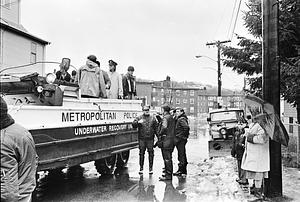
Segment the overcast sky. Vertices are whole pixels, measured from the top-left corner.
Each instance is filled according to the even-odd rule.
[[[95,54],[101,63],[101,68],[108,71],[108,60],[113,58],[118,64],[117,69],[118,73],[125,73],[129,65],[135,66],[135,75],[140,78],[155,80],[163,80],[168,74],[172,80],[183,81],[195,81],[207,84],[217,85],[217,63],[207,58],[195,59],[195,55],[204,55],[217,60],[217,48],[207,47],[205,43],[217,40],[227,40],[231,35],[229,30],[232,14],[236,0],[41,0],[21,0],[21,23],[31,33],[52,43],[46,47],[46,61],[60,61],[64,57],[70,57],[72,65],[78,68],[84,64],[88,55]],[[239,76],[228,68],[224,67],[222,77],[223,87],[241,89],[243,85],[243,76]],[[240,12],[235,33],[245,36],[246,32],[241,19],[242,13]],[[241,10],[245,9],[245,4],[243,0]],[[52,65],[51,68],[57,67]]]

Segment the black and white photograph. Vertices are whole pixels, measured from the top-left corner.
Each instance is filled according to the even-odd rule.
[[[252,202],[256,201],[295,202],[300,200],[300,0],[0,0],[0,104],[1,154],[1,201],[6,202],[159,202]]]

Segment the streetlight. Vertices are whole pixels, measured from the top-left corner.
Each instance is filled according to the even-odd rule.
[[[203,55],[198,55],[194,57],[199,58],[204,57],[209,59],[217,63],[218,61],[213,59],[210,57]]]
[[[221,67],[220,61],[220,59],[221,61],[220,56],[218,51],[218,60],[215,60],[207,56],[203,55],[198,55],[194,57],[199,58],[204,57],[209,59],[217,63],[218,67],[218,72],[217,70],[218,76],[218,95],[220,98],[221,94],[221,84],[222,86],[221,81],[221,70],[220,65]]]

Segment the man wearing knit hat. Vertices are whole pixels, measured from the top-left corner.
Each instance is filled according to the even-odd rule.
[[[81,90],[81,93],[82,97],[93,98],[103,97],[106,98],[107,96],[106,92],[106,88],[103,74],[98,65],[96,56],[90,54],[87,58],[86,64],[83,66],[79,68],[76,78],[76,82],[78,82],[78,84]]]
[[[34,141],[30,133],[26,129],[19,125],[15,123],[14,119],[7,113],[7,104],[1,96],[0,101],[1,117],[0,121],[1,137],[1,201],[31,201],[32,193],[34,191],[36,184],[36,174],[38,162],[38,158],[36,153]]]

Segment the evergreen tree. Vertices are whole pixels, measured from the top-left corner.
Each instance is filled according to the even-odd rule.
[[[300,58],[299,54],[300,50],[300,29],[299,25],[300,21],[300,14],[299,1],[295,0],[283,0],[279,2],[279,53],[281,70],[280,68],[280,86],[281,94],[287,102],[292,104],[297,108],[298,120],[300,122]],[[248,31],[253,37],[253,39],[237,36],[239,40],[238,47],[222,46],[222,54],[226,59],[223,61],[224,65],[231,68],[239,74],[245,74],[251,77],[247,79],[250,88],[248,91],[261,97],[262,89],[262,74],[261,76],[262,68],[262,15],[261,0],[248,0],[247,6],[248,10],[243,13],[244,24]]]

